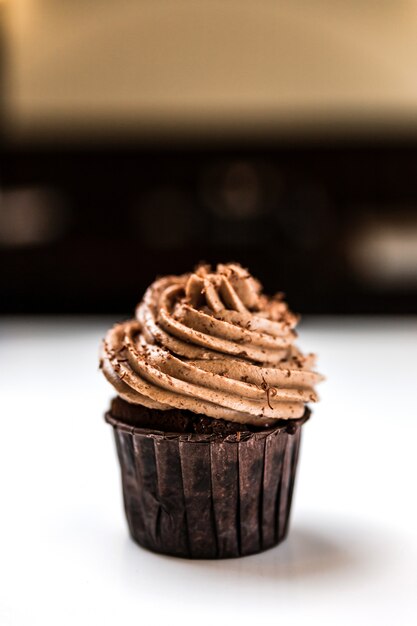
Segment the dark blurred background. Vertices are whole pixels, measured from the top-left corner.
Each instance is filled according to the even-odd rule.
[[[294,309],[307,313],[416,313],[417,307],[417,5],[413,2],[332,3],[328,2],[193,2],[180,0],[104,3],[96,1],[7,0],[0,3],[0,313],[128,313],[156,274],[186,272],[201,260],[210,262],[238,260],[262,280],[267,291],[284,290]]]

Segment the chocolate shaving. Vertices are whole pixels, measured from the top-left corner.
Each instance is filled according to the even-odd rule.
[[[265,391],[266,393],[267,403],[270,409],[273,410],[273,407],[271,403],[271,397],[275,397],[277,394],[277,390],[275,387],[271,386],[264,380],[262,384],[261,385],[261,389]]]

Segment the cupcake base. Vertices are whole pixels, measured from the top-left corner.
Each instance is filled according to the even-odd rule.
[[[237,557],[257,553],[272,547],[282,541],[287,533],[301,434],[301,426],[310,415],[308,408],[302,419],[285,421],[263,430],[191,414],[187,411],[160,411],[129,404],[116,397],[105,420],[113,426],[121,471],[125,511],[131,536],[140,545],[155,552],[193,559],[216,559]],[[149,419],[155,425],[149,429]]]

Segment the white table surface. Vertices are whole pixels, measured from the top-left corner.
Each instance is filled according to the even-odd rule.
[[[321,388],[322,402],[316,407],[313,418],[305,427],[289,537],[285,543],[261,555],[217,562],[184,560],[152,554],[136,546],[128,537],[122,506],[119,472],[111,429],[101,418],[112,391],[97,369],[97,345],[110,321],[105,319],[82,319],[0,320],[1,422],[0,451],[0,625],[121,625],[165,623],[174,624],[250,624],[413,625],[417,623],[417,426],[415,396],[417,392],[417,319],[328,319],[307,319],[300,328],[302,348],[318,351],[320,369],[329,379]]]

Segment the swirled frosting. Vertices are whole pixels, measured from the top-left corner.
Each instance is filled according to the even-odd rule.
[[[100,363],[104,374],[122,398],[131,403],[162,410],[175,407],[216,418],[267,427],[276,420],[302,417],[306,403],[318,400],[314,387],[323,377],[314,371],[315,358],[313,354],[303,355],[295,345],[297,317],[290,311],[281,293],[271,298],[263,294],[260,283],[238,264],[219,264],[214,272],[209,266],[200,266],[192,273],[158,279],[149,287],[137,308],[135,318],[113,326],[104,339]]]

